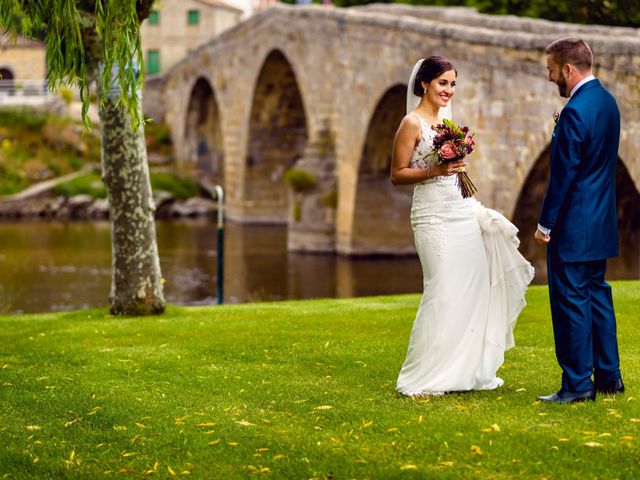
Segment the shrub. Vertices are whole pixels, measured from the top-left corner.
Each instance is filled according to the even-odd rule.
[[[89,195],[94,198],[106,198],[107,194],[106,189],[100,177],[97,173],[89,173],[89,174],[81,176],[57,186],[53,189],[54,194],[61,196],[70,197],[76,195],[84,194]]]
[[[165,172],[154,172],[150,173],[152,189],[154,192],[159,191],[165,191],[178,198],[188,198],[197,196],[199,192],[199,189],[195,181],[190,178],[175,175]]]
[[[324,196],[322,197],[321,201],[323,205],[327,207],[332,209],[336,209],[338,204],[338,193],[336,189],[335,188],[329,192]]]
[[[19,192],[28,186],[27,181],[17,172],[7,168],[0,163],[0,195],[10,195]]]
[[[299,168],[291,168],[285,172],[284,179],[286,184],[290,186],[295,192],[302,193],[307,192],[315,188],[317,181],[315,176],[303,169]]]
[[[15,126],[20,125],[29,130],[36,131],[41,131],[46,122],[48,117],[48,113],[37,112],[22,108],[4,108],[0,110],[0,126],[15,128]]]
[[[59,88],[57,93],[67,106],[71,104],[73,100],[73,95],[74,97],[72,90],[67,87],[63,86],[59,87]]]

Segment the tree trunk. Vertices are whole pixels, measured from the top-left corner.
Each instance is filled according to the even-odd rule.
[[[165,307],[154,220],[155,204],[152,196],[143,126],[136,132],[132,130],[130,115],[112,100],[108,100],[100,109],[102,145],[102,175],[109,196],[112,240],[112,283],[109,299],[111,313],[115,315],[146,315],[163,313]]]

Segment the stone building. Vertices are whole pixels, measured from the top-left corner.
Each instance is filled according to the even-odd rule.
[[[141,26],[142,42],[146,71],[147,75],[162,74],[198,46],[210,40],[239,22],[243,14],[242,10],[222,0],[164,0],[157,3],[155,8]]]
[[[44,80],[46,73],[46,62],[44,46],[42,42],[29,40],[19,36],[15,42],[7,35],[0,32],[0,74],[3,80]]]

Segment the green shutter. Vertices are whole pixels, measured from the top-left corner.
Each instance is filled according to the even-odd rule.
[[[147,53],[147,74],[155,74],[160,72],[160,52],[157,50],[149,50]]]
[[[189,10],[188,13],[188,25],[198,25],[199,23],[199,10]]]
[[[154,10],[150,13],[149,18],[149,24],[152,25],[158,25],[159,23],[160,16],[158,11],[156,10]]]

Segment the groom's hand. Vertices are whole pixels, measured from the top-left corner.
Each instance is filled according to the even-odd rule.
[[[550,242],[551,237],[548,235],[543,234],[539,229],[536,229],[534,237],[537,243],[540,244],[545,244]]]

